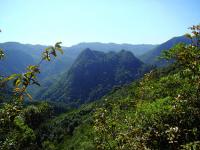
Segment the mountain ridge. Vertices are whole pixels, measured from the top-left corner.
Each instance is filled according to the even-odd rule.
[[[110,90],[115,86],[121,85],[129,83],[135,79],[138,79],[142,74],[145,64],[135,57],[131,52],[123,50],[119,52],[110,52],[106,53],[92,50],[90,49],[86,49],[80,54],[68,72],[68,73],[64,74],[62,78],[59,82],[54,84],[46,93],[39,97],[42,99],[49,99],[57,101],[61,101],[70,102],[76,100],[80,100],[80,103],[85,103],[85,102],[98,99]],[[58,98],[58,92],[60,96]]]
[[[191,43],[191,40],[186,37],[183,35],[184,36],[180,36],[174,37],[159,45],[153,49],[151,50],[139,57],[142,61],[148,64],[157,65],[159,66],[162,65],[166,64],[166,62],[162,60],[158,60],[157,58],[162,54],[162,51],[167,50],[168,50],[174,46],[179,43],[183,43],[187,44]]]

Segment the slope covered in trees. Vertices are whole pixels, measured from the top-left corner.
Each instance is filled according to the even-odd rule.
[[[45,125],[55,125],[53,132],[56,135],[63,135],[60,140],[57,138],[53,140],[49,138],[46,139],[49,145],[57,147],[61,149],[116,149],[175,149],[173,150],[180,149],[188,150],[200,148],[199,117],[200,112],[199,107],[199,71],[199,55],[200,50],[199,43],[199,32],[198,35],[198,43],[194,42],[192,45],[180,44],[174,47],[164,54],[166,59],[175,59],[174,63],[165,68],[156,69],[144,76],[141,80],[114,90],[104,97],[98,102],[90,104],[75,111],[64,114],[48,124]],[[73,132],[69,133],[66,129],[70,128]],[[200,26],[191,28],[200,30]],[[56,131],[56,127],[60,128],[60,132]]]
[[[191,27],[192,34],[187,34],[187,38],[192,41],[191,45],[184,44],[184,43],[176,45],[171,49],[163,54],[167,60],[174,60],[173,64],[167,68],[154,70],[143,77],[140,82],[133,84],[132,88],[135,89],[129,95],[121,98],[121,94],[116,93],[116,94],[109,96],[101,108],[98,108],[95,114],[95,123],[94,127],[97,134],[97,142],[96,140],[97,148],[100,144],[100,149],[159,149],[199,149],[200,147],[200,128],[199,124],[200,122],[199,117],[200,111],[199,107],[200,71],[199,69],[200,63],[199,57],[200,53],[200,25]]]
[[[156,65],[161,66],[167,63],[163,60],[159,60],[159,56],[161,56],[163,51],[166,50],[168,50],[174,46],[179,43],[184,43],[188,44],[192,41],[184,36],[178,36],[180,37],[175,37],[157,46],[151,50],[147,52],[139,57],[142,61],[148,64]]]
[[[9,49],[6,48],[5,51],[6,58],[2,61],[0,61],[0,65],[1,75],[5,75],[3,76],[14,74],[12,73],[17,73],[24,72],[26,67],[27,66],[34,63],[35,60],[29,55],[23,52],[18,50],[17,48]]]
[[[192,41],[191,44],[183,43],[176,45],[168,51],[164,52],[163,56],[167,61],[174,60],[170,65],[164,68],[155,69],[150,72],[145,74],[142,78],[127,85],[114,88],[113,90],[98,101],[83,105],[77,109],[61,109],[63,105],[59,106],[58,104],[45,102],[31,103],[22,103],[21,98],[17,95],[13,95],[9,102],[0,104],[0,149],[69,149],[86,149],[90,150],[95,149],[99,150],[106,149],[110,150],[113,149],[127,150],[144,149],[160,149],[185,150],[200,149],[200,69],[200,25],[191,27],[192,34],[187,34],[187,38]],[[88,50],[83,55],[86,59],[88,55],[97,56],[94,58],[101,60],[99,56],[105,55],[104,53]],[[127,52],[123,51],[114,55],[126,56]],[[33,67],[29,67],[32,73],[37,70]],[[14,82],[14,86],[18,86],[18,82]],[[23,87],[27,83],[22,83]],[[5,80],[0,79],[1,83]],[[89,60],[92,62],[95,60]]]
[[[41,99],[48,99],[56,101],[62,101],[68,103],[74,102],[76,100],[80,101],[77,103],[84,103],[89,101],[93,101],[98,99],[104,95],[115,86],[118,86],[129,83],[134,80],[142,76],[144,72],[149,70],[149,67],[144,64],[138,59],[130,52],[123,50],[117,53],[113,52],[105,53],[97,51],[93,51],[89,49],[85,49],[79,56],[68,72],[65,74],[63,76],[60,80],[47,90],[47,92],[43,93]]]
[[[82,43],[68,47],[63,47],[63,49],[65,53],[63,55],[59,55],[59,59],[55,60],[54,59],[47,63],[48,62],[43,62],[40,67],[43,70],[38,76],[40,80],[40,84],[42,85],[42,88],[40,87],[35,88],[33,87],[29,90],[31,94],[35,97],[36,93],[40,92],[47,88],[52,84],[58,81],[62,74],[68,71],[68,70],[71,66],[75,60],[82,51],[87,48],[92,48],[92,49],[101,51],[106,52],[114,51],[118,52],[122,49],[126,49],[131,51],[138,56],[146,52],[155,47],[155,45],[146,44],[136,45],[126,44],[104,43],[99,43],[95,42],[97,43]],[[40,59],[40,55],[42,52],[47,46],[41,45],[22,44],[17,42],[8,42],[4,43],[0,43],[0,47],[4,50],[6,57],[7,58],[0,62],[0,67],[2,76],[3,75],[10,75],[13,73],[17,73],[24,72],[26,67],[27,66],[36,62]]]
[[[39,61],[40,60],[40,56],[43,50],[49,46],[39,45],[23,44],[15,42],[7,42],[5,43],[0,43],[0,47],[5,50],[4,51],[6,57],[3,62],[2,60],[0,63],[0,68],[2,73],[8,75],[12,74],[13,73],[26,71],[24,69],[29,65]],[[41,63],[41,68],[43,71],[39,76],[39,78],[43,79],[51,75],[57,75],[57,74],[67,70],[69,68],[73,61],[70,56],[64,56],[60,55],[58,60],[56,61],[53,59],[47,66],[47,63],[45,61],[42,65]]]

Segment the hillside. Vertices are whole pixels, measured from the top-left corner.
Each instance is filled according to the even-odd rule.
[[[200,150],[200,6],[200,0],[74,0],[0,0],[1,9],[0,14],[0,150]]]
[[[0,101],[0,149],[48,149],[52,150],[61,149],[65,150],[74,149],[78,150],[85,149],[89,150],[98,149],[116,149],[124,150],[147,149],[169,149],[176,150],[181,149],[185,150],[200,149],[200,92],[200,60],[198,59],[200,54],[200,37],[199,32],[192,32],[192,36],[187,35],[194,42],[191,44],[181,43],[176,45],[166,52],[164,56],[166,60],[174,60],[167,66],[159,68],[155,68],[149,72],[144,74],[149,68],[129,51],[111,52],[107,53],[86,49],[80,54],[68,72],[64,74],[58,82],[41,92],[45,94],[42,100],[53,100],[46,102],[24,102],[20,95],[19,86],[15,87],[14,95],[10,96],[6,89],[1,90]],[[193,26],[192,31],[200,30],[200,26]],[[18,80],[14,80],[14,86]]]
[[[143,44],[139,44],[135,45],[131,44],[127,44],[105,43],[101,43],[95,42],[91,43],[87,42],[89,43],[82,43],[68,47],[63,47],[64,52],[65,51],[64,55],[59,55],[58,59],[56,61],[52,60],[48,66],[46,62],[42,63],[41,69],[42,71],[39,77],[43,79],[48,76],[55,75],[63,73],[67,71],[78,56],[84,49],[88,48],[99,51],[106,52],[112,52],[110,51],[118,52],[122,49],[125,49],[132,52],[137,56],[141,55],[147,52],[156,46],[157,45]],[[19,72],[23,71],[23,66],[24,68],[28,65],[34,64],[38,62],[43,51],[47,46],[43,45],[21,44],[23,43],[13,42],[7,42],[5,43],[0,43],[0,47],[5,50],[7,55],[8,60],[7,58],[4,62],[1,62],[0,67],[2,71],[3,72],[7,74],[12,73],[16,72],[15,71]],[[15,58],[13,55],[14,53],[16,56]]]
[[[159,66],[164,64],[167,62],[158,59],[159,55],[160,57],[161,55],[164,50],[168,50],[174,46],[175,45],[179,43],[184,43],[188,44],[192,41],[184,36],[178,36],[180,37],[175,37],[157,46],[153,49],[147,52],[139,57],[142,61],[148,64],[157,65]]]
[[[47,48],[47,46],[41,45],[21,44],[22,43],[12,42],[7,42],[5,43],[0,43],[0,47],[5,50],[5,53],[6,57],[5,61],[0,62],[0,66],[2,73],[6,73],[6,74],[19,72],[17,73],[23,72],[28,65],[32,65],[36,64],[40,61],[41,55],[45,48]],[[65,56],[59,55],[59,59],[57,61],[53,60],[52,60],[48,66],[46,62],[43,62],[41,65],[41,69],[42,71],[40,75],[39,74],[39,78],[43,79],[52,75],[56,75],[62,73],[65,69],[65,71],[69,68],[73,61],[70,56]]]
[[[44,125],[47,131],[48,126],[54,126],[51,131],[45,132],[42,134],[54,132],[54,141],[50,138],[46,138],[50,144],[60,149],[66,150],[69,149],[114,149],[131,150],[138,149],[170,149],[174,150],[179,149],[187,150],[200,148],[199,135],[200,126],[199,125],[199,116],[200,112],[199,105],[199,90],[200,86],[197,80],[199,80],[199,59],[195,64],[196,58],[199,54],[199,47],[190,45],[189,47],[183,44],[181,44],[170,50],[167,56],[177,59],[171,65],[164,68],[156,69],[147,74],[139,80],[128,85],[119,87],[114,89],[98,101],[97,102],[84,105],[80,108],[68,113],[65,113]],[[175,57],[180,54],[181,57]]]
[[[117,52],[124,48],[129,50],[133,52],[138,55],[143,54],[143,53],[148,51],[152,48],[156,46],[154,45],[143,44],[139,45],[124,44],[106,43],[101,43],[95,42],[97,43],[82,43],[68,47],[63,47],[64,53],[64,55],[59,55],[57,59],[54,59],[49,62],[43,62],[40,67],[41,68],[41,72],[38,76],[40,83],[43,87],[36,87],[38,88],[33,87],[29,88],[29,92],[31,93],[34,98],[38,92],[42,92],[52,84],[58,81],[62,74],[68,71],[68,70],[81,52],[86,48],[90,47],[96,50],[98,50],[104,52]],[[24,72],[26,67],[29,65],[33,65],[38,63],[41,55],[43,51],[47,46],[43,45],[38,45],[24,44],[16,42],[7,42],[5,43],[0,43],[0,47],[5,50],[6,59],[5,60],[0,62],[0,64],[1,74],[5,75],[9,75],[13,73],[20,73]]]
[[[79,103],[84,103],[92,100],[96,100],[100,98],[100,97],[104,95],[115,86],[118,86],[129,83],[134,80],[142,76],[149,68],[146,66],[130,52],[123,50],[117,53],[113,52],[105,53],[97,51],[93,51],[89,49],[86,49],[80,54],[68,72],[68,73],[64,74],[62,78],[58,82],[53,85],[44,93],[40,97],[39,95],[40,99],[48,99],[56,101],[63,101],[69,103],[77,101]]]
[[[3,61],[0,61],[0,65],[1,75],[8,76],[6,75],[10,75],[14,73],[19,73],[24,72],[27,66],[35,63],[35,61],[32,56],[22,51],[21,51],[17,48],[11,48],[11,50],[8,46],[7,48],[4,44],[4,49],[6,57]],[[0,46],[2,46],[1,44]]]

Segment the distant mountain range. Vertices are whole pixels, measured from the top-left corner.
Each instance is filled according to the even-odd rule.
[[[41,59],[41,55],[44,50],[47,46],[41,45],[21,44],[22,43],[12,42],[8,42],[4,43],[0,43],[0,47],[4,50],[5,54],[5,59],[2,61],[0,61],[0,65],[1,73],[5,75],[8,75],[14,73],[19,73],[24,72],[26,67],[29,65],[33,65],[37,64],[40,60]],[[41,68],[42,72],[40,76],[42,79],[47,76],[56,74],[59,72],[61,72],[66,69],[70,66],[72,61],[70,57],[68,58],[66,55],[65,58],[61,58],[65,56],[59,56],[60,57],[56,60],[57,61],[53,60],[47,64],[47,62],[43,62],[41,66]]]
[[[46,92],[41,92],[40,99],[47,99],[57,101],[62,101],[68,103],[76,101],[79,103],[83,103],[99,99],[100,97],[104,95],[115,86],[119,86],[130,82],[142,76],[149,68],[142,62],[134,56],[131,52],[123,50],[119,52],[110,52],[106,53],[97,51],[94,51],[90,49],[85,49],[78,57],[68,72],[64,74],[62,78],[58,82],[53,84]]]
[[[96,42],[92,43],[82,43],[68,47],[63,47],[64,53],[65,51],[64,55],[60,56],[55,60],[53,60],[47,65],[44,61],[41,67],[42,71],[41,77],[49,76],[50,75],[54,75],[58,73],[62,73],[67,71],[70,67],[79,54],[86,48],[90,48],[94,50],[106,52],[113,51],[117,52],[121,50],[121,49],[125,49],[130,51],[132,52],[137,56],[141,55],[148,51],[156,46],[157,45],[143,44],[139,45],[126,44],[104,43],[98,43]],[[35,64],[40,61],[42,51],[48,46],[40,45],[23,44],[15,42],[7,42],[5,43],[0,43],[0,47],[4,50],[7,56],[4,62],[0,62],[0,68],[4,74],[10,74],[16,72],[20,72],[24,71],[25,66],[33,64]]]
[[[0,46],[4,51],[5,55],[5,59],[1,60],[0,63],[0,74],[6,76],[15,73],[20,73],[25,72],[25,68],[29,65],[31,64],[35,64],[35,61],[32,56],[27,53],[21,50],[24,48],[20,47],[15,47],[14,45],[10,44],[0,44]]]
[[[136,45],[130,44],[124,44],[108,43],[92,42],[85,42],[66,48],[66,50],[70,51],[74,51],[75,55],[80,54],[81,51],[87,48],[89,48],[93,50],[105,52],[109,52],[111,51],[118,52],[123,49],[124,49],[131,52],[136,56],[139,56],[143,54],[156,47],[158,45],[146,44],[134,44]]]
[[[41,73],[39,77],[42,87],[38,87],[31,90],[33,95],[37,95],[37,98],[41,99],[51,99],[57,101],[63,101],[68,102],[77,100],[84,104],[85,102],[100,98],[102,96],[115,86],[122,85],[130,82],[135,79],[138,79],[143,73],[149,69],[149,65],[156,65],[158,66],[167,64],[162,60],[157,60],[157,57],[161,55],[162,51],[169,49],[179,42],[190,43],[190,40],[182,36],[171,39],[162,44],[158,45],[143,44],[141,45],[124,44],[106,43],[100,43],[96,42],[90,43],[82,43],[68,47],[63,47],[64,55],[58,57],[50,62],[43,62],[41,66]],[[14,73],[24,73],[26,66],[37,64],[41,57],[42,51],[48,46],[40,45],[22,44],[14,42],[7,42],[5,43],[0,43],[0,48],[4,49],[6,57],[3,61],[0,61],[0,74],[5,76]]]

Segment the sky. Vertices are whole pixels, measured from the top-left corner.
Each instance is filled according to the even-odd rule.
[[[107,43],[111,42],[116,43],[145,44],[159,44],[164,42],[175,36],[179,36],[189,32],[188,27],[193,25],[200,24],[200,0],[0,0],[0,28],[2,31],[0,34],[0,43],[11,41],[33,44],[39,44],[50,45],[61,40],[64,46],[70,46],[82,42],[102,42]]]

